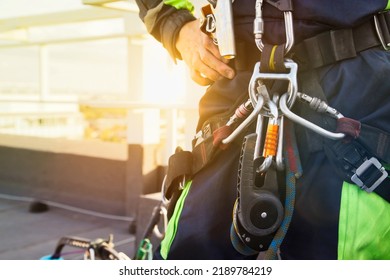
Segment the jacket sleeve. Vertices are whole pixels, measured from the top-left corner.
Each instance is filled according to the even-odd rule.
[[[194,7],[192,3],[187,0],[135,0],[139,8],[139,16],[144,23],[149,33],[155,38],[162,43],[173,58],[181,59],[181,57],[175,46],[178,35],[181,28],[184,24],[195,19],[194,15],[192,14]]]

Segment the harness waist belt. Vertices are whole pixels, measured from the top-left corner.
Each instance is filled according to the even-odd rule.
[[[313,37],[304,40],[295,46],[287,55],[299,64],[299,71],[304,71],[328,65],[347,59],[356,57],[358,53],[368,49],[381,46],[386,50],[390,50],[390,10],[376,15],[372,17],[367,21],[360,25],[355,27],[343,29],[330,30],[319,34]],[[261,54],[254,44],[240,43],[236,43],[237,49],[237,58],[233,60],[231,66],[238,70],[253,70],[255,63],[261,60]]]
[[[375,47],[381,46],[388,51],[390,44],[390,27],[388,23],[390,22],[390,12],[385,12],[376,15],[368,21],[356,27],[345,29],[332,30],[321,33],[305,40],[292,49],[292,58],[299,64],[300,70],[306,70],[320,67],[338,62],[350,58],[356,57],[359,52]]]

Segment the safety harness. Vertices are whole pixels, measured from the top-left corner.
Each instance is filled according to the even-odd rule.
[[[306,128],[298,137],[300,141],[310,135],[310,151],[323,149],[344,180],[355,184],[367,192],[375,192],[390,203],[390,188],[381,183],[389,179],[383,164],[390,163],[390,134],[352,119],[345,117],[327,104],[325,96],[312,71],[301,72],[300,77],[303,82],[302,92],[298,92],[297,77],[297,69],[308,70],[323,66],[354,57],[361,51],[381,45],[387,51],[390,46],[390,15],[388,11],[374,16],[372,20],[354,28],[328,31],[306,40],[294,47],[294,41],[292,21],[292,0],[278,1],[268,0],[264,1],[279,9],[284,15],[286,31],[286,44],[273,46],[265,44],[262,40],[264,29],[262,14],[263,0],[257,0],[254,32],[256,45],[261,54],[256,56],[249,64],[254,65],[253,74],[248,88],[249,96],[243,96],[230,111],[206,121],[194,138],[192,152],[179,149],[170,157],[163,192],[166,202],[171,210],[185,182],[189,180],[207,165],[232,142],[243,142],[238,174],[237,191],[237,200],[233,211],[232,244],[241,254],[250,255],[267,250],[266,258],[276,258],[278,249],[288,229],[294,207],[295,193],[295,182],[302,173],[293,123],[297,123]],[[305,92],[315,93],[315,96],[308,96]]]

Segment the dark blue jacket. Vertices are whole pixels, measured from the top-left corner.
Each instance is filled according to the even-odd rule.
[[[368,2],[365,0],[356,0],[352,1],[344,0],[330,0],[326,1],[314,0],[295,0],[293,3],[294,31],[296,38],[296,42],[312,36],[321,31],[332,29],[336,29],[354,26],[364,21],[374,14],[384,10],[390,5],[387,0],[372,0]],[[140,17],[144,21],[149,32],[166,47],[173,57],[180,57],[175,47],[178,32],[184,23],[195,19],[190,10],[193,8],[187,0],[161,1],[163,0],[136,0],[140,10]],[[235,34],[238,39],[253,42],[253,21],[255,13],[255,0],[234,0],[233,5],[235,28]],[[284,38],[283,15],[276,9],[265,1],[263,11],[265,22],[265,39],[270,43],[280,43]]]

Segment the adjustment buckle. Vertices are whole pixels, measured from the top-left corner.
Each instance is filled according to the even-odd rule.
[[[369,193],[372,192],[387,178],[388,174],[386,170],[376,158],[372,157],[366,160],[356,169],[355,174],[351,178],[352,182],[354,183],[362,189]]]
[[[381,43],[384,49],[384,50],[389,51],[390,49],[390,27],[387,23],[390,17],[390,13],[388,12],[385,12],[374,15],[374,20],[376,32]]]

